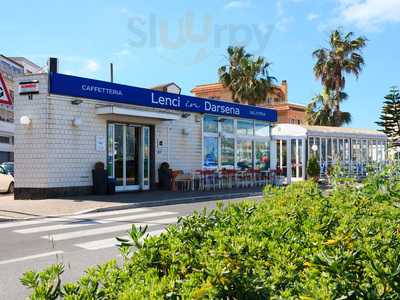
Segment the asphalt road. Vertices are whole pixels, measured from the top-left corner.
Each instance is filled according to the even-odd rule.
[[[120,259],[115,237],[125,236],[132,223],[149,226],[148,233],[152,235],[160,234],[170,224],[176,223],[178,217],[188,215],[195,211],[200,211],[205,207],[210,209],[215,207],[216,201],[144,208],[139,208],[69,216],[60,218],[47,218],[24,221],[10,222],[0,222],[0,300],[26,299],[30,292],[20,284],[19,279],[23,273],[29,270],[41,270],[47,266],[59,262],[65,264],[65,271],[63,275],[63,282],[77,280],[89,266],[103,263],[113,258]],[[244,199],[236,199],[234,200],[225,200],[224,202],[236,202]]]

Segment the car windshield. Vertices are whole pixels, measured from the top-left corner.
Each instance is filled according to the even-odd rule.
[[[13,173],[14,171],[14,164],[10,163],[5,163],[1,164],[1,167],[8,173]]]

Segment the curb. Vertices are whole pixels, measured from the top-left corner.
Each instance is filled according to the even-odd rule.
[[[183,204],[188,204],[206,202],[222,200],[239,199],[243,199],[255,197],[261,197],[263,194],[263,192],[246,192],[244,193],[231,193],[216,195],[199,196],[195,197],[177,198],[162,200],[143,202],[130,203],[112,206],[108,207],[96,208],[79,211],[74,213],[66,214],[55,215],[45,216],[39,216],[23,218],[14,218],[0,217],[0,223],[5,222],[16,221],[14,222],[31,220],[43,218],[55,218],[79,215],[89,213],[123,210],[125,209],[146,207],[165,206]]]

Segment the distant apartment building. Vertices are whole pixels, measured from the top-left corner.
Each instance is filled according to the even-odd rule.
[[[275,85],[267,96],[264,103],[258,104],[257,106],[268,108],[272,108],[278,112],[278,123],[303,124],[305,123],[305,118],[306,108],[304,105],[291,103],[288,102],[288,84],[286,80],[283,80],[280,85]],[[199,85],[192,89],[192,92],[195,96],[203,98],[232,101],[232,94],[229,88],[225,87],[220,83],[214,83],[208,84]]]
[[[4,80],[5,86],[10,96],[12,103],[8,104],[0,103],[0,163],[7,161],[14,161],[13,151],[14,153],[14,112],[13,103],[14,95],[19,91],[15,91],[15,84],[14,79],[25,74],[33,74],[41,72],[41,68],[24,57],[8,57],[4,55],[0,55],[0,74]]]

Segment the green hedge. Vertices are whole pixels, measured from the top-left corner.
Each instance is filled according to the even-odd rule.
[[[328,194],[322,193],[314,182],[304,182],[277,189],[266,187],[264,200],[257,203],[249,201],[218,208],[210,212],[196,213],[180,220],[178,226],[171,226],[167,233],[157,237],[152,237],[141,243],[142,230],[132,229],[130,241],[123,241],[121,250],[125,262],[120,266],[114,261],[90,269],[78,282],[61,285],[58,278],[63,266],[54,266],[42,272],[29,272],[24,275],[22,282],[33,289],[32,299],[120,299],[124,300],[143,299],[400,299],[400,191],[399,178],[388,172],[368,178],[362,188],[355,188],[353,184],[338,186]]]

